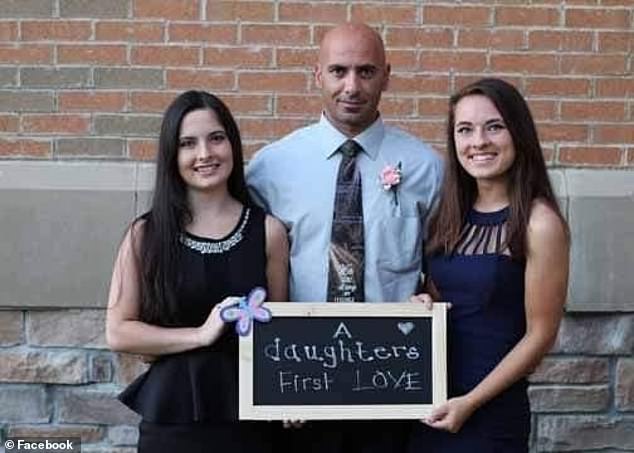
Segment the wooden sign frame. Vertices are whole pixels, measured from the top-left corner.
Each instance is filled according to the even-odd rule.
[[[370,317],[393,318],[431,318],[431,348],[432,404],[372,404],[350,405],[259,405],[254,404],[254,380],[253,359],[254,353],[253,328],[248,336],[240,337],[239,346],[239,418],[246,420],[321,420],[344,419],[419,419],[430,414],[432,407],[446,401],[447,397],[446,324],[447,303],[434,303],[432,311],[427,310],[422,303],[299,303],[277,302],[264,304],[273,313],[273,323],[277,317],[335,317],[348,318],[353,317],[366,318]]]

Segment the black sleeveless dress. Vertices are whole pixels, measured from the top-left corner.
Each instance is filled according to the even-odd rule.
[[[525,262],[512,259],[506,241],[508,207],[499,211],[487,213],[470,210],[454,254],[429,256],[429,273],[441,296],[441,300],[451,302],[452,307],[448,314],[448,356],[449,398],[466,394],[488,375],[525,334],[524,283]],[[480,453],[524,453],[528,451],[528,438],[530,430],[530,411],[525,378],[520,380],[474,412],[457,434],[433,429],[418,423],[414,429],[409,451],[414,452]]]
[[[153,363],[148,371],[136,379],[119,397],[122,402],[142,416],[139,441],[139,452],[208,452],[219,451],[271,452],[271,424],[263,422],[238,422],[238,391],[237,336],[231,324],[219,339],[208,347],[160,357]],[[258,207],[245,207],[234,230],[223,239],[215,240],[195,236],[185,232],[180,235],[180,262],[178,290],[180,306],[178,327],[198,327],[205,321],[213,306],[229,296],[245,296],[257,285],[266,289],[265,213]]]

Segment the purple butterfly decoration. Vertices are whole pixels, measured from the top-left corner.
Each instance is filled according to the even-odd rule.
[[[273,318],[270,310],[262,305],[266,297],[266,291],[260,287],[256,287],[251,291],[247,297],[241,297],[236,304],[223,308],[220,313],[221,319],[225,322],[232,322],[236,321],[235,328],[238,335],[245,336],[249,334],[251,327],[253,321],[264,322],[268,322]]]

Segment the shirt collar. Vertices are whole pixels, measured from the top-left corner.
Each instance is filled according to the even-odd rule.
[[[366,129],[352,139],[362,146],[364,153],[372,160],[376,160],[381,143],[385,133],[385,127],[380,114],[375,121]],[[328,159],[334,155],[337,150],[348,138],[331,124],[323,112],[319,122],[319,127],[322,138],[321,141],[323,148],[324,157]]]

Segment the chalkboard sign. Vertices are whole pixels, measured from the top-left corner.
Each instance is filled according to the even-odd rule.
[[[395,419],[418,418],[429,414],[432,407],[446,400],[446,305],[438,302],[430,312],[422,304],[401,303],[356,304],[351,303],[266,303],[274,316],[270,323],[255,323],[250,335],[240,338],[240,419],[266,419]]]

